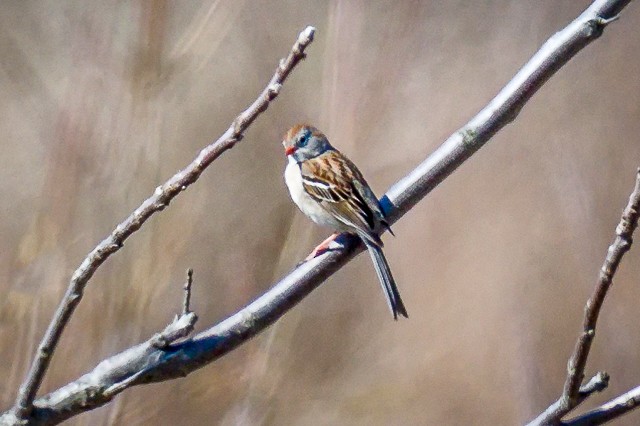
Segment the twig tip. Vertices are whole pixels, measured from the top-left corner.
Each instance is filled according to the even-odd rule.
[[[312,26],[307,26],[301,33],[299,37],[298,42],[302,44],[307,44],[313,41],[316,30],[316,28]]]

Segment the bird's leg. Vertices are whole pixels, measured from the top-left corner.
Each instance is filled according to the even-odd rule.
[[[317,246],[305,260],[306,261],[308,261],[322,254],[328,250],[331,243],[332,242],[339,236],[339,232],[336,232],[323,241],[322,243]]]

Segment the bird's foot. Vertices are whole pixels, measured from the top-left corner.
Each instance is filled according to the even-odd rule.
[[[330,249],[331,243],[335,241],[339,234],[336,232],[323,241],[322,243],[318,245],[304,261],[308,261],[324,253]]]

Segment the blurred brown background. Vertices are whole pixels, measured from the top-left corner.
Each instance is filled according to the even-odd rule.
[[[33,351],[74,271],[88,251],[159,185],[226,129],[235,115],[252,102],[306,24],[319,29],[306,61],[294,71],[278,99],[248,132],[244,141],[213,164],[194,186],[146,224],[94,277],[57,351],[42,391],[49,391],[83,374],[104,358],[148,337],[165,325],[179,309],[185,268],[195,268],[194,308],[200,316],[199,330],[219,321],[256,297],[295,265],[328,231],[319,229],[294,209],[283,182],[282,134],[292,124],[305,120],[317,125],[360,166],[379,195],[421,161],[451,133],[485,105],[547,38],[579,14],[589,1],[327,1],[4,1],[0,6],[0,380],[0,407],[10,407]],[[640,163],[640,8],[633,3],[603,37],[577,56],[535,96],[516,120],[395,226],[396,238],[386,237],[386,251],[410,313],[410,320],[392,321],[368,257],[359,257],[261,336],[221,360],[181,380],[131,389],[110,405],[70,420],[73,425],[256,425],[518,424],[532,418],[560,394],[567,360],[580,328],[582,313]],[[587,373],[602,369],[612,373],[611,387],[584,408],[640,384],[640,286],[640,247],[634,247],[624,260],[602,314]],[[640,410],[618,422],[628,426],[640,422]]]

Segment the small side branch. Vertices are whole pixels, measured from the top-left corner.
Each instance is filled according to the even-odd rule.
[[[637,226],[640,207],[640,168],[637,173],[635,187],[623,212],[620,222],[616,228],[616,236],[613,242],[609,247],[604,263],[600,271],[599,278],[594,290],[586,305],[582,331],[579,337],[572,355],[569,359],[567,370],[567,376],[561,397],[529,425],[538,425],[557,424],[568,413],[584,400],[585,396],[581,389],[586,363],[595,334],[598,317],[603,303],[624,254],[630,249],[632,242],[632,236]]]
[[[190,306],[191,290],[193,278],[193,269],[187,270],[187,280],[184,285],[184,296],[182,313],[174,318],[173,322],[166,327],[162,332],[155,335],[150,341],[151,345],[159,349],[164,349],[178,340],[186,337],[191,333],[198,318],[196,314],[190,311]]]
[[[73,274],[67,290],[54,315],[39,345],[27,374],[19,390],[13,409],[13,415],[20,421],[27,419],[31,411],[33,402],[63,331],[81,299],[86,286],[93,275],[106,259],[122,248],[124,241],[134,233],[154,214],[164,209],[178,195],[198,179],[201,174],[214,160],[241,140],[246,129],[260,114],[266,110],[270,102],[276,98],[284,82],[292,70],[305,56],[305,50],[313,40],[315,29],[307,26],[300,34],[287,57],[281,60],[270,82],[254,102],[234,120],[232,124],[220,138],[203,149],[191,164],[176,174],[161,186],[157,187],[153,195],[146,200],[105,239],[92,250]]]
[[[187,315],[190,311],[191,290],[193,279],[193,269],[189,268],[187,272],[187,279],[184,285],[184,289],[183,310],[183,315]]]
[[[599,372],[594,376],[586,383],[581,386],[578,393],[578,398],[582,400],[586,399],[594,393],[600,392],[607,388],[610,379],[609,375],[605,372]]]

